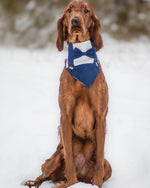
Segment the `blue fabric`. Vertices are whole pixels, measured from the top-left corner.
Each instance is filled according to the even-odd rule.
[[[82,52],[80,49],[76,48],[74,50],[74,58],[79,58],[84,55],[85,55],[91,58],[95,58],[95,52],[96,54],[95,49],[93,46],[92,48],[86,51],[87,52]]]
[[[100,64],[97,58],[96,51],[94,47],[92,46],[92,48],[91,48],[85,52],[83,52],[79,49],[77,48],[73,49],[73,45],[74,44],[70,43],[68,45],[68,67],[66,67],[67,71],[76,79],[83,83],[83,84],[89,88],[90,88],[93,83],[95,80],[100,70]],[[89,63],[89,62],[79,65],[74,66],[74,60],[77,58],[79,58],[83,56],[89,56],[87,57],[93,58],[93,63]],[[90,43],[92,44],[92,42]]]

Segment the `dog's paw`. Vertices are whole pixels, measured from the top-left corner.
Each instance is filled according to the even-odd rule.
[[[62,182],[63,183],[59,183],[54,186],[54,188],[67,188],[67,187],[66,183]]]
[[[95,176],[92,181],[92,185],[96,185],[100,188],[102,188],[103,180],[103,179],[96,176]]]
[[[36,181],[28,180],[30,181],[26,181],[24,185],[29,187],[30,188],[34,186],[34,187],[38,188],[39,187],[41,183],[40,183]]]

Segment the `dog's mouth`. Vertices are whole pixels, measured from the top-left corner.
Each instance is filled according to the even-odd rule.
[[[82,28],[79,26],[72,26],[71,31],[72,34],[79,34],[83,32]]]

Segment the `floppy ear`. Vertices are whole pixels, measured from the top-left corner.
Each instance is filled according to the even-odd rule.
[[[63,17],[61,17],[57,22],[57,30],[58,34],[57,35],[56,46],[60,52],[61,51],[63,50],[64,43],[63,28]]]
[[[93,21],[93,25],[92,23],[90,34],[91,32],[91,40],[93,43],[94,48],[95,46],[96,51],[100,50],[103,46],[103,43],[102,38],[100,34],[100,32],[101,26],[99,21],[95,14],[93,12],[93,15],[91,17]]]

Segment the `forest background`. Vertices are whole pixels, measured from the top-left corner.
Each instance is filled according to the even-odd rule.
[[[65,6],[71,1],[67,0],[6,0],[0,0],[0,44],[10,46],[14,45],[20,47],[41,48],[45,47],[50,43],[55,43],[56,35],[56,23],[58,19],[61,15]],[[102,32],[108,33],[114,37],[118,39],[125,40],[129,40],[133,38],[137,38],[144,35],[150,38],[150,0],[93,0],[86,0],[94,9],[97,15],[101,22],[102,28]]]

